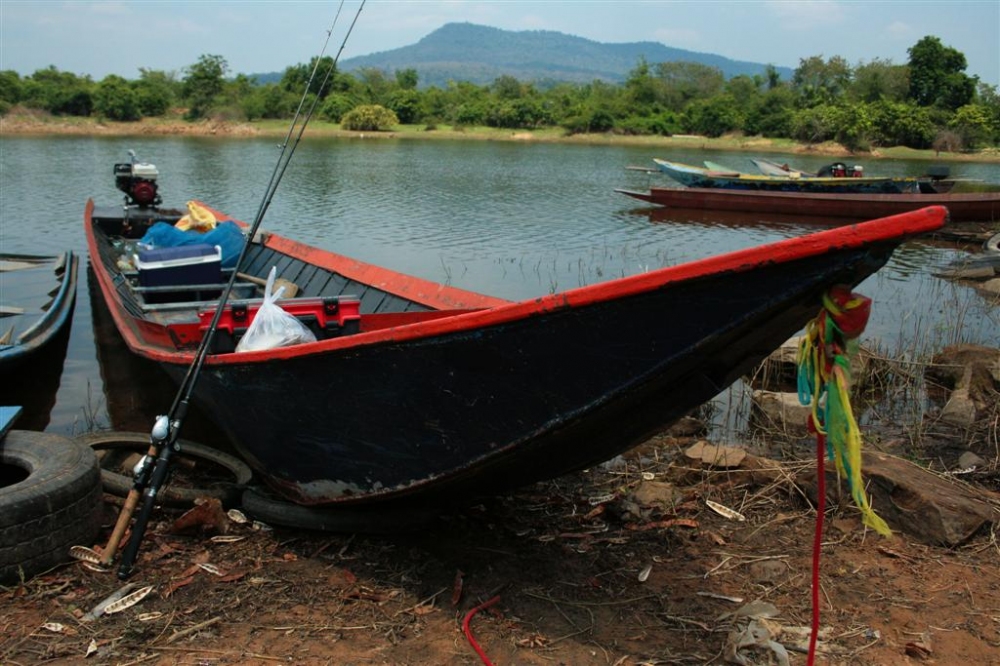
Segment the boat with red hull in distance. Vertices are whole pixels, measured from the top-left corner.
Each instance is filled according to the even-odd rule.
[[[653,187],[644,192],[622,189],[614,191],[648,203],[677,209],[731,211],[761,214],[786,214],[816,217],[839,218],[841,222],[856,221],[905,213],[929,206],[943,206],[947,208],[951,222],[987,222],[1000,219],[1000,192],[926,193],[850,193],[780,192],[682,187]]]
[[[818,314],[824,294],[834,285],[853,286],[878,270],[906,239],[940,229],[947,215],[940,206],[815,233],[565,291],[513,302],[418,278],[267,233],[255,233],[239,266],[227,267],[214,251],[156,252],[137,245],[154,227],[179,223],[184,211],[160,207],[152,187],[134,189],[144,203],[86,204],[83,216],[93,274],[119,332],[132,352],[160,364],[177,382],[183,381],[218,305],[217,294],[232,269],[239,275],[194,389],[193,401],[217,423],[260,478],[283,497],[301,505],[336,507],[388,507],[464,500],[555,477],[605,461],[638,444],[728,387]],[[258,284],[273,268],[299,292],[277,303],[314,331],[317,341],[251,351],[234,351],[262,303]],[[217,227],[247,228],[224,213],[194,201],[200,219],[210,212]]]

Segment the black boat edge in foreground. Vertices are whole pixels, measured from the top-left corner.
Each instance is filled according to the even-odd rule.
[[[67,333],[75,309],[79,259],[71,250],[57,255],[34,255],[0,254],[0,261],[3,265],[2,276],[3,316],[0,320],[0,367],[7,371],[13,368],[22,368],[39,354],[61,334]]]
[[[854,286],[879,269],[905,239],[941,228],[948,217],[944,207],[931,207],[901,215],[833,229],[520,302],[510,302],[408,276],[270,234],[257,234],[239,271],[255,281],[265,277],[272,266],[299,288],[299,296],[279,303],[310,322],[321,338],[316,342],[262,351],[209,354],[195,390],[195,402],[217,423],[262,479],[283,496],[302,505],[347,505],[443,502],[499,491],[568,473],[606,460],[630,448],[728,387],[817,314],[823,293],[834,284]],[[132,352],[157,362],[178,382],[185,376],[206,322],[216,306],[209,284],[142,287],[142,275],[121,268],[121,247],[139,239],[156,220],[177,221],[180,212],[119,206],[99,207],[87,202],[85,223],[92,268],[117,327]],[[239,339],[239,318],[260,304],[251,280],[231,304],[219,333],[226,350]]]

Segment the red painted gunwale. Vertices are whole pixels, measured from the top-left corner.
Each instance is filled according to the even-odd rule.
[[[597,284],[518,302],[511,302],[441,285],[309,246],[272,234],[264,241],[267,246],[338,272],[345,276],[430,305],[447,309],[475,307],[479,309],[449,317],[429,319],[424,317],[415,323],[374,330],[354,335],[277,349],[206,357],[206,364],[225,366],[287,359],[370,345],[400,342],[482,328],[528,318],[536,314],[580,307],[667,287],[673,283],[724,272],[744,272],[763,265],[787,262],[823,254],[830,250],[858,248],[866,245],[937,230],[946,223],[948,212],[943,206],[932,206],[907,213],[831,229]],[[176,365],[189,365],[195,355],[193,351],[176,351],[164,326],[132,317],[118,304],[110,273],[102,266],[94,266],[95,274],[118,329],[132,351],[154,361]],[[90,257],[99,257],[91,220],[94,203],[87,202],[85,217]],[[230,219],[225,214],[214,211],[219,219]]]

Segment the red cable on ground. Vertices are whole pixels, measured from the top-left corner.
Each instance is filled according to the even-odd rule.
[[[825,509],[825,469],[826,441],[823,435],[817,434],[817,513],[812,560],[812,618],[810,639],[807,662],[808,666],[814,666],[816,655],[816,646],[820,622],[820,562],[823,526]]]
[[[499,601],[501,595],[496,595],[487,601],[477,606],[468,612],[463,619],[462,626],[464,634],[471,645],[479,656],[485,666],[493,666],[493,665],[473,636],[471,632],[470,625],[471,620],[476,613],[493,605]]]

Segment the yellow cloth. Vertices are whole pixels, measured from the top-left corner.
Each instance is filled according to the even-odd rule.
[[[216,226],[217,220],[213,213],[202,206],[193,201],[187,202],[188,214],[184,215],[174,226],[183,231],[191,230],[203,233],[210,231]]]

